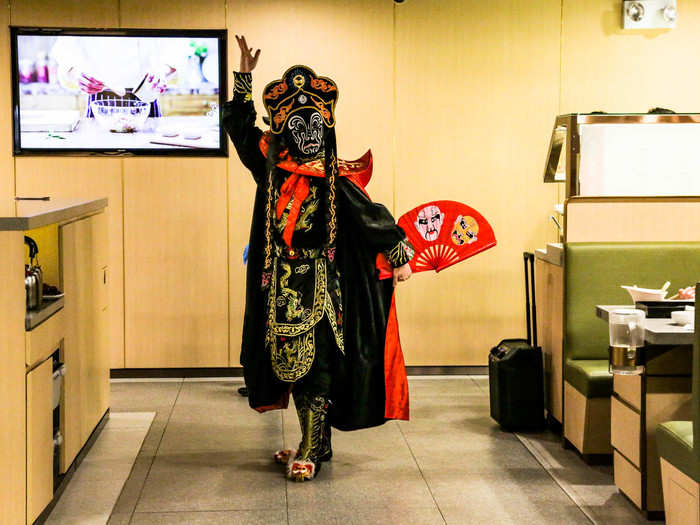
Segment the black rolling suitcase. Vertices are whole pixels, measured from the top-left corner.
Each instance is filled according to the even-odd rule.
[[[537,345],[536,322],[536,311],[534,299],[534,254],[525,252],[524,256],[526,303],[527,339],[504,339],[490,351],[489,360],[490,415],[504,429],[510,431],[539,429],[544,427],[544,394],[542,350]]]

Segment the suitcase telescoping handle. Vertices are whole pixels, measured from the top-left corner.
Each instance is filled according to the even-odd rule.
[[[534,253],[528,252],[523,252],[524,267],[526,310],[527,336],[527,343],[537,348],[537,332],[536,313],[535,292]]]

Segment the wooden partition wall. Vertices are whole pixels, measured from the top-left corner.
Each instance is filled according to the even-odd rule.
[[[625,33],[618,29],[619,0],[494,0],[407,1],[398,5],[391,0],[308,1],[280,0],[203,0],[199,2],[140,0],[12,0],[0,10],[0,47],[10,48],[8,25],[104,27],[228,28],[230,70],[237,67],[238,53],[233,35],[243,33],[263,52],[254,77],[254,97],[258,106],[263,85],[299,61],[338,81],[340,96],[337,112],[339,156],[357,159],[368,147],[373,149],[376,171],[368,188],[374,200],[385,203],[397,215],[432,199],[455,199],[472,205],[492,222],[499,246],[441,274],[421,274],[399,288],[398,307],[404,349],[408,365],[485,365],[488,348],[500,338],[523,335],[525,331],[521,253],[557,239],[548,218],[557,199],[556,185],[542,185],[542,174],[553,117],[565,111],[646,111],[652,104],[693,112],[700,70],[681,66],[694,60],[694,29],[700,21],[700,4],[679,0],[679,24],[674,31]],[[237,366],[242,325],[244,274],[242,253],[247,241],[254,187],[232,148],[229,159],[194,160],[12,157],[10,125],[0,128],[0,215],[10,213],[15,194],[109,198],[111,351],[113,367]],[[0,53],[0,116],[10,123],[9,56]]]
[[[556,201],[555,187],[540,183],[547,149],[545,137],[551,130],[551,119],[557,109],[560,0],[539,0],[536,10],[527,2],[498,1],[409,2],[397,8],[396,65],[396,210],[397,215],[432,199],[449,199],[468,203],[484,215],[494,228],[498,246],[440,274],[420,274],[399,290],[397,305],[408,363],[421,365],[448,364],[485,365],[489,349],[502,338],[525,336],[524,282],[521,252],[543,245],[550,234],[554,241],[554,232],[547,222],[547,213]]]
[[[678,242],[700,241],[700,197],[573,197],[566,202],[565,242],[648,242],[672,240]]]

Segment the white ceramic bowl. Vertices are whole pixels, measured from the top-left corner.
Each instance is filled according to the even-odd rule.
[[[627,286],[623,285],[621,287],[628,291],[634,302],[643,301],[663,301],[667,294],[667,290],[642,288],[635,286]]]
[[[693,311],[684,310],[682,311],[675,311],[671,312],[671,316],[673,323],[681,325],[694,324],[694,320],[695,312]]]

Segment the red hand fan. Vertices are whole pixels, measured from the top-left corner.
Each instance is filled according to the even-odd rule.
[[[404,230],[410,243],[416,251],[409,265],[414,273],[432,270],[437,272],[495,246],[497,242],[492,227],[480,213],[465,204],[453,201],[442,200],[430,202],[419,206],[408,212],[399,219],[398,223]],[[392,276],[391,268],[379,263],[380,279]]]

